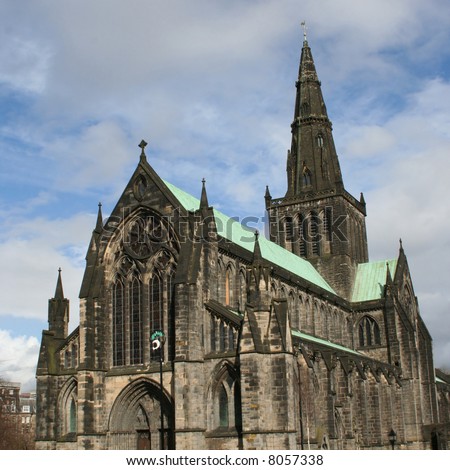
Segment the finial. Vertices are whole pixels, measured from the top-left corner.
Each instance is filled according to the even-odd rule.
[[[254,233],[255,235],[255,242],[258,241],[259,236],[259,232],[257,228]]]
[[[103,222],[102,209],[102,204],[100,201],[98,204],[98,212],[97,217],[96,226],[94,230],[97,233],[101,233],[103,228]]]
[[[402,243],[402,239],[401,238],[399,239],[400,249],[403,249]]]
[[[206,182],[205,178],[202,178],[202,188],[200,202],[200,209],[208,209],[209,205],[207,195],[206,188],[205,184]]]
[[[145,147],[149,144],[143,140],[142,139],[139,145],[138,145],[141,149],[141,157],[146,157],[144,149],[145,149]]]
[[[58,273],[60,274],[62,270],[60,266],[58,269]]]
[[[301,24],[303,30],[304,42],[307,42],[307,29],[306,22],[304,21],[302,21]]]

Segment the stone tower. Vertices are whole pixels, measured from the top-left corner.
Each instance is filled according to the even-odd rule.
[[[296,95],[294,117],[291,127],[292,131],[292,143],[287,155],[287,191],[284,197],[273,200],[267,187],[265,197],[268,214],[271,240],[296,254],[309,260],[337,292],[345,298],[349,298],[357,264],[367,262],[368,258],[365,221],[366,211],[363,196],[358,200],[346,191],[344,185],[332,133],[332,124],[328,116],[310,47],[305,37],[301,54],[298,78],[296,85]]]

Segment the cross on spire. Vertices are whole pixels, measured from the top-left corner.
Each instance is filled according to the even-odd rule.
[[[302,21],[301,24],[303,31],[304,40],[306,43],[307,39],[307,29],[306,22],[304,21]]]
[[[141,149],[141,157],[146,157],[144,148],[149,144],[143,140],[142,139],[139,145],[138,145]]]

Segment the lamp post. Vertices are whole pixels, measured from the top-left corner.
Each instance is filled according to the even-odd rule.
[[[163,366],[163,355],[165,338],[164,333],[160,330],[155,330],[151,336],[151,342],[152,350],[155,351],[159,350],[160,354],[159,361],[160,365],[159,369],[160,381],[160,450],[164,450],[164,427],[163,404],[163,399],[164,395],[163,388],[163,374],[162,370]]]
[[[395,444],[397,439],[397,435],[395,431],[392,428],[391,430],[388,434],[389,441],[392,447],[392,450],[395,450]]]

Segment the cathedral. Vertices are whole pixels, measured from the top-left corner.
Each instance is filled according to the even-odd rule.
[[[296,91],[291,147],[287,154],[287,190],[284,196],[273,198],[266,186],[267,238],[249,229],[209,205],[205,180],[196,198],[161,178],[147,161],[144,140],[136,168],[110,216],[103,222],[101,205],[86,256],[86,267],[79,294],[80,324],[69,333],[69,300],[64,297],[62,279],[59,271],[54,297],[49,300],[48,329],[43,331],[37,369],[37,404],[36,449],[446,449],[449,430],[450,376],[434,368],[431,337],[420,313],[402,243],[396,259],[369,261],[366,230],[366,204],[362,195],[357,199],[345,189],[328,116],[311,50],[305,37],[302,47]]]

